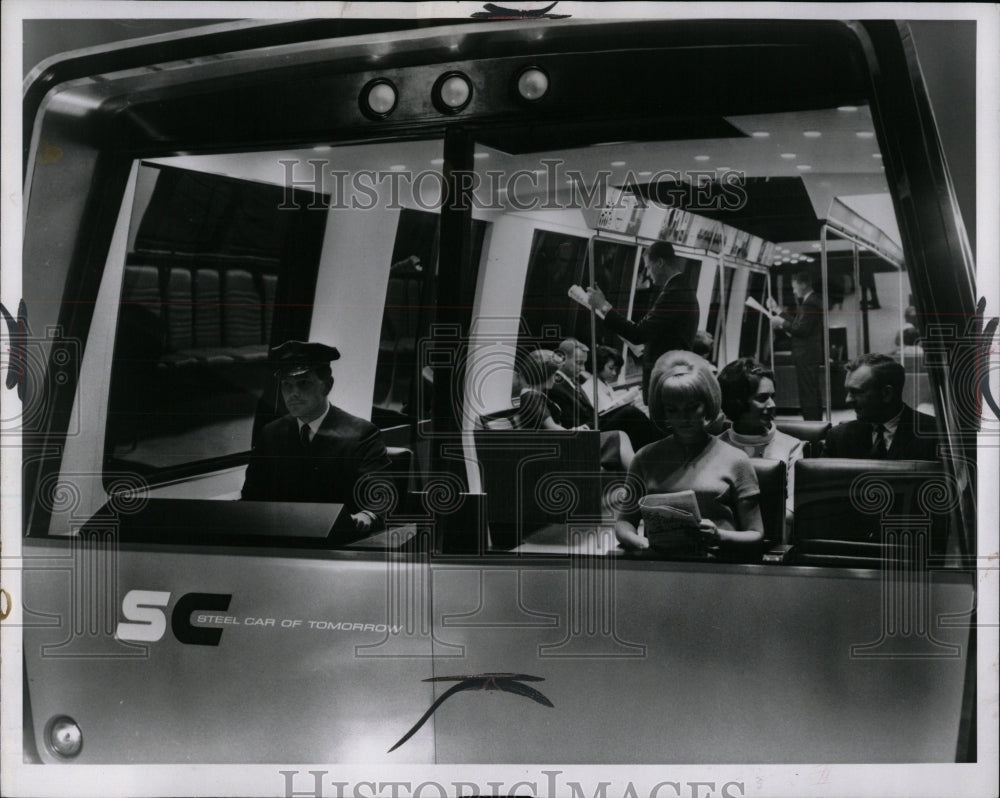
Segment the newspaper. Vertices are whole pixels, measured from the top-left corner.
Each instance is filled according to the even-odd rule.
[[[700,540],[699,527],[701,517],[696,498],[693,490],[645,495],[640,501],[640,509],[644,523],[645,534],[652,548],[664,550],[690,549],[696,547]]]
[[[586,292],[579,284],[574,284],[568,289],[567,293],[569,297],[587,309],[592,309],[588,301]],[[595,309],[595,312],[598,318],[605,319],[605,312]]]

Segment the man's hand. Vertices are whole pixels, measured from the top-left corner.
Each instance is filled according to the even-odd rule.
[[[780,306],[772,296],[768,296],[766,301],[766,305],[768,309],[773,313],[780,313]]]
[[[785,320],[779,316],[771,316],[770,319],[773,329],[780,330],[784,328],[786,324]]]
[[[587,302],[594,310],[606,313],[612,309],[612,305],[607,300],[599,286],[595,285],[587,288]]]
[[[368,532],[374,527],[375,516],[369,511],[363,510],[357,513],[351,515],[351,517],[356,527],[359,531]]]

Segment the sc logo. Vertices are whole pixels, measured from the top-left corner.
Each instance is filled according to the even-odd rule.
[[[115,635],[117,639],[138,642],[155,642],[162,638],[166,629],[166,614],[162,608],[168,607],[171,593],[162,591],[132,590],[125,595],[122,604],[122,613],[129,622],[118,622]],[[176,639],[183,644],[218,646],[223,629],[197,627],[190,624],[190,615],[194,610],[227,611],[232,598],[232,594],[188,593],[180,597],[171,614],[171,629]]]

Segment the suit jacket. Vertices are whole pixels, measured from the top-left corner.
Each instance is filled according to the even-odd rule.
[[[928,431],[937,432],[936,421],[933,417],[919,413],[904,405],[898,426],[885,459],[892,460],[938,460],[937,448],[939,441],[936,434],[928,435]],[[872,445],[872,424],[861,421],[839,423],[827,433],[823,451],[824,457],[833,457],[866,459],[871,457]],[[917,430],[921,432],[921,437],[917,437]]]
[[[607,328],[635,344],[644,344],[643,365],[643,395],[647,398],[650,374],[658,358],[669,350],[691,350],[699,321],[700,310],[695,290],[682,275],[676,275],[662,288],[653,305],[639,322],[630,321],[613,309],[607,313],[604,321]]]
[[[791,338],[791,349],[793,358],[796,363],[821,364],[824,362],[823,351],[823,308],[821,299],[816,292],[811,292],[793,313],[787,312],[780,314],[788,322],[783,329]]]
[[[579,386],[574,386],[568,378],[560,372],[556,374],[555,380],[548,392],[548,399],[558,407],[559,413],[553,413],[553,418],[564,427],[569,428],[583,424],[593,427],[593,407],[587,400]]]
[[[360,509],[354,495],[355,485],[363,475],[386,468],[390,463],[380,430],[369,422],[331,405],[329,412],[307,448],[300,441],[298,423],[293,416],[287,415],[268,424],[261,430],[247,469],[242,494],[243,499],[263,501],[321,502],[343,503],[347,512],[356,513]]]
[[[557,406],[558,412],[552,412],[554,420],[568,428],[585,424],[593,429],[594,423],[593,406],[590,397],[581,385],[575,388],[569,380],[560,373],[548,393],[549,401]],[[602,432],[602,442],[608,432],[615,431],[623,432],[628,436],[630,444],[637,451],[647,444],[662,437],[662,433],[658,431],[646,415],[632,405],[623,405],[600,415],[598,424]]]

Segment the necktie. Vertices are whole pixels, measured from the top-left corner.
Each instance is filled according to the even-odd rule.
[[[309,425],[303,425],[300,430],[300,440],[303,446],[304,447],[308,448],[311,438],[311,431]]]
[[[878,424],[874,425],[875,436],[871,456],[874,459],[885,459],[887,454],[887,449],[884,436],[885,428],[882,424]]]

